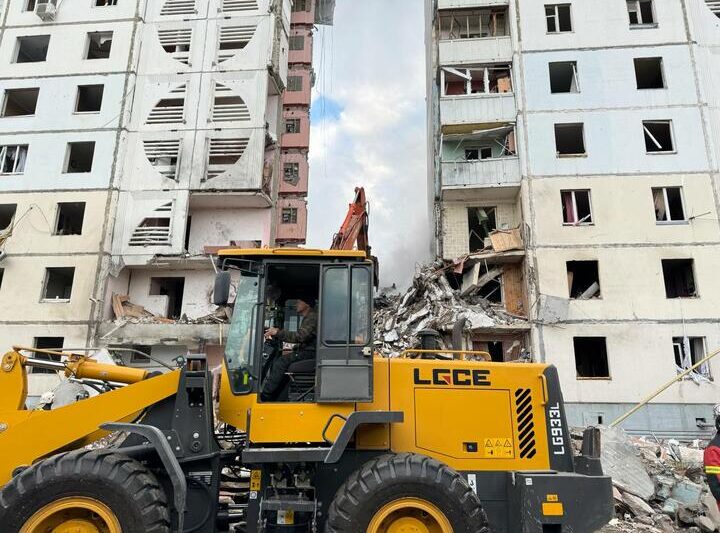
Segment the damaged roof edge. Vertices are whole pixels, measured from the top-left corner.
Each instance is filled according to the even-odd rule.
[[[336,0],[317,0],[315,14],[315,23],[321,25],[333,25],[334,21],[334,13]]]

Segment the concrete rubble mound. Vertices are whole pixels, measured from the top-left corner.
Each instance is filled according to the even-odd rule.
[[[652,438],[627,436],[622,429],[602,428],[602,463],[604,472],[612,477],[616,516],[600,533],[642,532],[659,533],[691,532],[695,533],[720,531],[720,512],[714,499],[709,492],[703,469],[703,448],[706,443],[697,440],[691,443],[682,444],[675,440],[660,440]],[[579,447],[582,437],[582,432],[573,432],[574,443]]]
[[[449,336],[455,325],[464,320],[463,332],[467,337],[472,331],[527,324],[527,319],[507,312],[501,304],[495,304],[470,291],[452,288],[446,275],[447,269],[452,269],[453,265],[437,261],[419,268],[413,279],[411,286],[402,294],[393,289],[383,289],[375,300],[374,330],[376,338],[375,349],[386,356],[396,355],[404,350],[419,347],[420,343],[418,333],[427,329],[434,329],[443,336],[444,349],[451,349],[453,344]],[[518,344],[517,351],[522,351]]]

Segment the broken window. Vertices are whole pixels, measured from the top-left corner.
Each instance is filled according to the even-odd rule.
[[[300,178],[299,167],[299,163],[293,162],[289,163],[284,163],[283,170],[283,180],[287,183],[296,186],[299,182]]]
[[[185,279],[184,277],[152,277],[150,281],[150,286],[149,295],[154,296],[167,296],[167,307],[164,313],[165,317],[177,320],[182,316],[182,308]]]
[[[213,178],[225,172],[241,158],[248,145],[249,138],[224,138],[222,139],[210,139],[208,153],[208,164],[207,179]]]
[[[593,223],[590,190],[567,190],[561,192],[563,219],[564,224],[569,225],[588,225]]]
[[[143,144],[146,156],[151,165],[165,178],[176,180],[180,150],[180,140],[144,140]]]
[[[15,217],[17,209],[17,204],[0,204],[0,230],[4,230],[11,226]]]
[[[442,82],[442,96],[507,93],[512,92],[511,71],[510,65],[499,65],[495,66],[464,68],[443,67],[441,71]]]
[[[182,29],[176,29],[158,30],[158,36],[162,49],[174,59],[184,64],[189,65],[190,61],[190,50],[192,35],[192,28],[186,28]]]
[[[300,119],[296,118],[289,118],[285,120],[285,132],[291,134],[300,133],[301,123]]]
[[[220,28],[218,47],[218,61],[222,62],[234,56],[238,50],[244,49],[253,37],[255,30],[255,26],[229,26]]]
[[[696,297],[697,295],[694,277],[694,263],[693,259],[662,259],[662,265],[666,295],[666,299]]]
[[[239,96],[235,95],[229,87],[216,83],[215,88],[215,95],[212,112],[212,121],[216,122],[237,121],[246,121],[250,120],[250,115],[248,107],[243,100]]]
[[[88,141],[86,142],[72,142],[68,144],[64,173],[87,173],[92,171],[92,167],[95,148],[95,141]]]
[[[577,376],[579,378],[610,378],[606,341],[606,337],[574,337],[573,342]]]
[[[656,217],[656,222],[665,222],[686,221],[681,187],[662,187],[660,188],[653,188],[652,191]]]
[[[110,6],[116,6],[118,0],[95,0],[95,6],[99,7]]]
[[[440,19],[440,38],[444,40],[477,38],[498,37],[508,35],[506,9],[465,10],[452,12],[441,12]]]
[[[598,261],[592,260],[583,260],[579,261],[566,261],[569,295],[570,299],[578,299],[585,300],[593,298],[601,298],[601,293],[599,275]]]
[[[160,14],[161,16],[180,15],[191,15],[196,14],[195,4],[195,0],[166,0],[161,10]]]
[[[6,89],[2,117],[26,116],[35,114],[39,93],[39,88],[26,88],[22,89]]]
[[[489,238],[491,231],[497,229],[496,212],[496,207],[467,207],[469,248],[470,253],[479,251],[485,249],[485,240]]]
[[[42,300],[69,301],[71,297],[75,268],[73,267],[46,267],[44,287]]]
[[[292,8],[292,12],[302,12],[309,11],[310,5],[312,0],[293,0]]]
[[[23,63],[42,62],[46,60],[50,39],[50,35],[35,35],[33,36],[25,36],[17,38],[17,48],[15,58],[15,63]]]
[[[302,76],[288,76],[287,81],[287,91],[293,92],[302,91],[303,87],[303,80]]]
[[[4,145],[0,147],[0,174],[23,174],[27,157],[28,145]]]
[[[145,246],[169,246],[171,243],[171,219],[173,211],[173,202],[168,202],[156,208],[151,214],[143,219],[134,230],[130,238],[128,245],[132,247]]]
[[[84,113],[99,112],[101,109],[104,91],[104,85],[80,85],[78,89],[75,112]]]
[[[64,344],[64,337],[34,337],[34,348],[41,350],[62,351]],[[42,360],[60,362],[60,356],[41,353],[33,353],[32,357],[38,359]],[[54,374],[55,370],[36,368],[36,367],[31,368],[31,373],[36,374]]]
[[[681,373],[699,363],[706,356],[705,337],[673,337],[672,341],[675,361],[678,373]],[[693,371],[693,372],[710,379],[710,368],[708,362],[705,362]]]
[[[549,70],[551,93],[579,93],[580,89],[578,81],[577,68],[577,62],[572,61],[566,62],[553,62],[549,63]]]
[[[473,147],[465,149],[465,161],[473,161],[487,159],[492,158],[492,148],[487,146],[483,147]]]
[[[36,4],[36,0],[25,0],[25,2],[23,8],[24,11],[34,12]]]
[[[107,32],[92,32],[88,33],[87,44],[86,59],[104,59],[109,58],[112,45],[113,31]]]
[[[57,204],[57,217],[55,231],[54,235],[81,235],[82,232],[86,202],[62,202]]]
[[[649,153],[661,153],[674,152],[674,146],[672,134],[672,122],[668,120],[662,121],[643,121],[643,125],[646,151]]]
[[[298,218],[298,208],[283,208],[281,214],[281,224],[297,224]]]
[[[571,4],[557,4],[555,5],[545,5],[546,20],[548,33],[571,32],[572,30],[571,13]]]
[[[303,35],[299,35],[289,37],[289,50],[293,51],[297,51],[304,50],[305,44],[305,39]]]
[[[665,88],[665,83],[663,74],[662,57],[650,57],[648,58],[635,58],[634,61],[637,89],[660,89]]]
[[[627,0],[627,7],[631,26],[642,25],[654,25],[655,21],[654,10],[652,0]]]
[[[584,139],[584,124],[580,123],[569,123],[567,124],[555,124],[554,128],[555,130],[556,152],[558,156],[574,156],[586,154]]]

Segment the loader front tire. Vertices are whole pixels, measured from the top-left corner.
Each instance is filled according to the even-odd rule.
[[[81,450],[57,455],[37,463],[19,474],[0,491],[0,530],[4,533],[43,533],[47,531],[97,531],[101,533],[170,533],[170,520],[166,497],[155,476],[137,461],[109,450]]]
[[[426,531],[432,533],[480,533],[486,531],[487,522],[480,500],[462,476],[451,468],[429,457],[408,453],[381,456],[367,463],[349,477],[339,489],[329,509],[325,533],[385,533],[397,531]]]

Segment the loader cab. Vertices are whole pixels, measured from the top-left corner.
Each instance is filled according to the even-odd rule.
[[[239,250],[231,249],[220,252],[214,299],[217,305],[229,304],[232,309],[232,317],[225,345],[225,365],[228,387],[234,397],[255,395],[257,402],[303,402],[326,403],[366,402],[372,400],[372,294],[373,266],[362,251],[325,251],[290,249],[265,249]],[[303,323],[304,314],[298,312],[297,300],[305,301],[318,318],[315,338],[301,346],[303,357],[297,357],[299,345],[264,337],[269,327],[289,332],[297,332]],[[272,398],[260,399],[260,393],[272,370],[273,361],[280,356],[303,360],[291,365],[285,373],[282,386]]]

